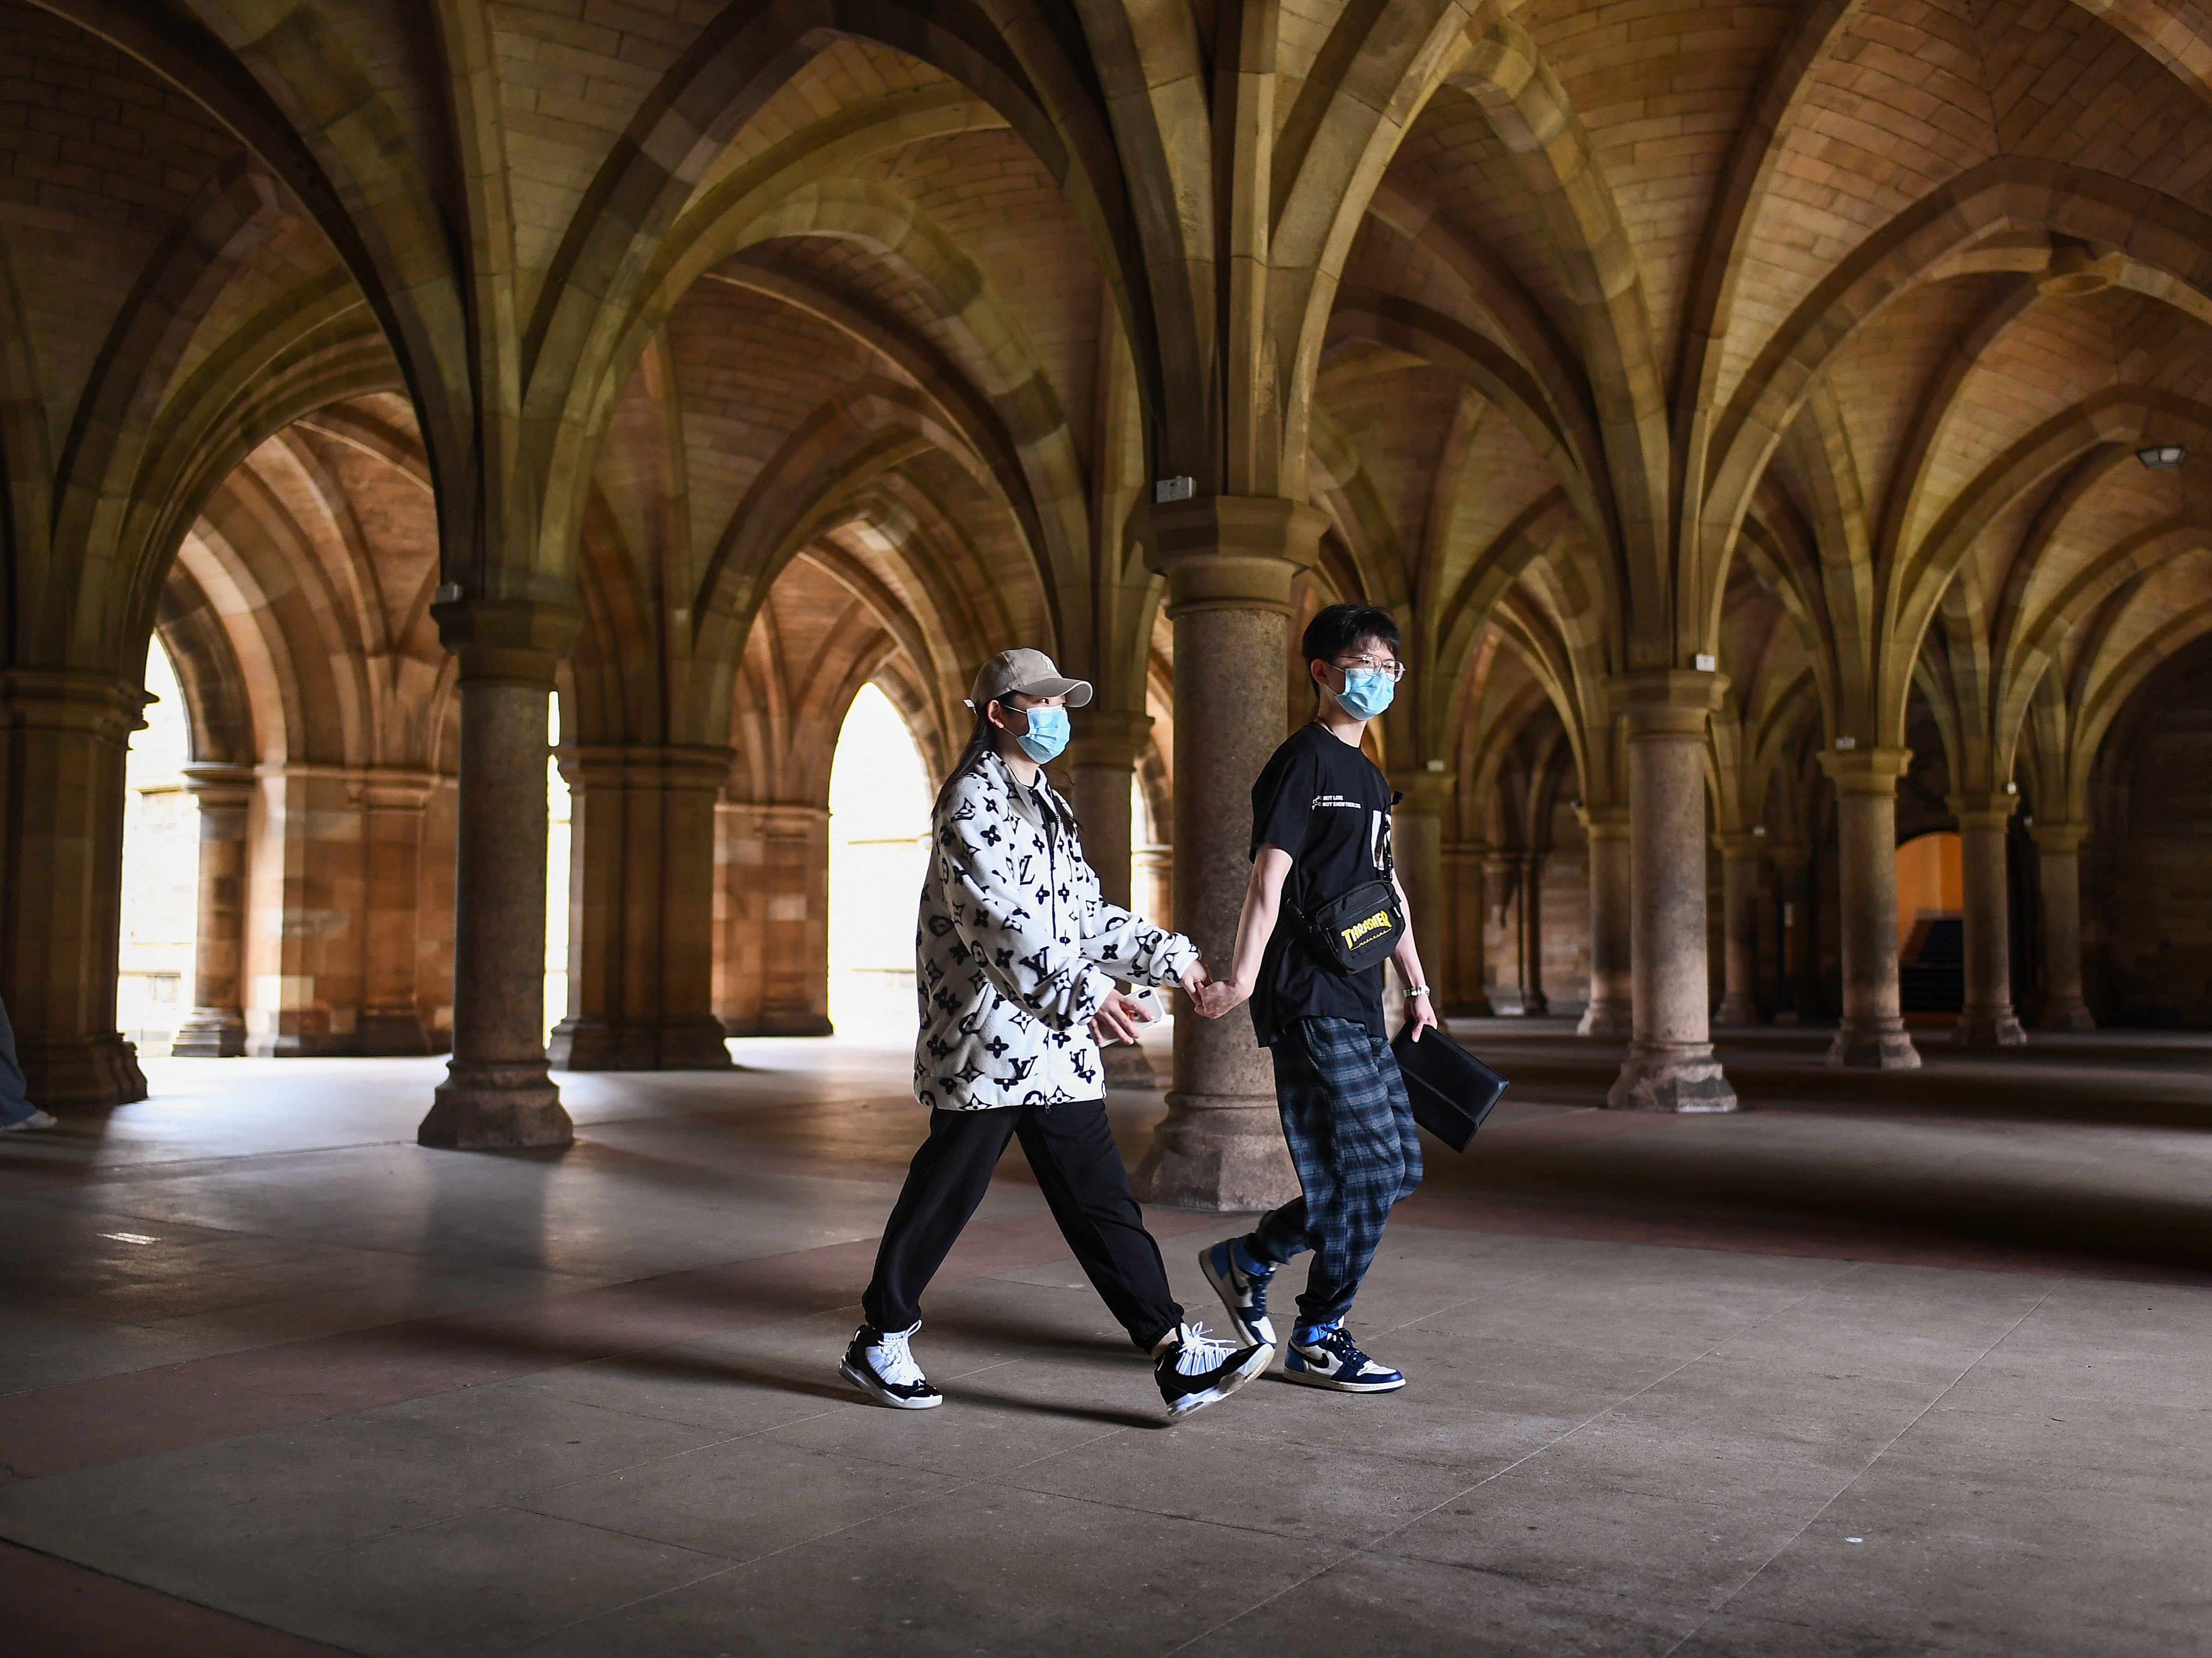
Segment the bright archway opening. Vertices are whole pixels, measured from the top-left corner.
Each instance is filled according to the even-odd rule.
[[[149,644],[144,684],[153,701],[143,712],[144,728],[132,734],[126,756],[119,969],[117,989],[117,1028],[143,1057],[165,1057],[193,999],[198,893],[198,813],[185,786],[183,768],[191,758],[190,729],[182,690],[167,653],[157,639]]]
[[[870,683],[858,693],[839,733],[830,785],[829,1016],[839,1034],[884,1041],[911,1041],[916,1027],[914,938],[920,890],[927,864],[933,788],[921,754],[902,715],[877,686]]]
[[[553,1027],[566,1016],[568,1007],[572,834],[571,789],[560,772],[557,754],[549,752],[547,762],[548,820],[546,949],[543,1017],[547,1042],[550,1042]],[[560,696],[550,697],[548,749],[557,751],[562,738]]]

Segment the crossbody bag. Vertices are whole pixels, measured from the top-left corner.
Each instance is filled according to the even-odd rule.
[[[1377,965],[1389,956],[1407,930],[1406,916],[1395,884],[1395,851],[1386,846],[1383,878],[1360,883],[1344,894],[1315,908],[1310,915],[1285,897],[1285,907],[1323,963],[1346,976]]]

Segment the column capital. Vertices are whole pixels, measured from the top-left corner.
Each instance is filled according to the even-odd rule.
[[[1396,771],[1387,774],[1389,782],[1404,796],[1399,809],[1416,813],[1439,814],[1449,802],[1456,778],[1452,772],[1417,769]]]
[[[1218,495],[1145,507],[1142,531],[1147,567],[1169,581],[1169,618],[1210,610],[1270,610],[1288,616],[1292,581],[1298,572],[1314,564],[1328,519],[1310,505],[1276,498]]]
[[[1818,762],[1840,794],[1893,796],[1897,780],[1910,766],[1912,751],[1905,748],[1879,748],[1847,750],[1825,749],[1818,752]]]
[[[1719,708],[1729,682],[1726,675],[1711,671],[1688,670],[1646,670],[1619,675],[1606,682],[1613,708],[1626,717],[1630,740],[1703,738],[1710,715]]]
[[[182,767],[183,789],[204,810],[246,806],[252,798],[256,774],[254,767],[249,764],[195,762]]]
[[[1747,831],[1732,831],[1717,834],[1711,837],[1716,848],[1721,852],[1724,860],[1733,862],[1756,861],[1765,853],[1765,836]]]
[[[735,754],[726,747],[675,744],[563,744],[553,751],[562,778],[574,788],[690,790],[711,793],[719,793],[727,780]]]
[[[444,646],[459,658],[460,677],[464,683],[506,683],[550,690],[553,686],[556,663],[567,653],[580,625],[580,612],[569,606],[537,600],[477,598],[434,603],[430,609]]]
[[[0,727],[81,732],[111,743],[127,744],[131,732],[143,727],[143,710],[154,699],[143,689],[114,675],[76,669],[0,669]]]
[[[1959,821],[1961,832],[2002,830],[2017,807],[2018,797],[1999,790],[1952,793],[1945,797],[1945,805]]]
[[[1767,856],[1782,873],[1795,878],[1810,866],[1814,847],[1804,842],[1777,842],[1767,847]]]
[[[1148,714],[1117,712],[1079,713],[1064,762],[1072,768],[1096,767],[1133,769],[1147,744],[1154,722]]]
[[[1582,804],[1573,810],[1590,841],[1626,841],[1631,834],[1631,820],[1628,807],[1615,805],[1595,806]]]
[[[2029,826],[2029,831],[2041,853],[2059,855],[2075,855],[2090,830],[2090,824],[2076,822],[2038,822]]]

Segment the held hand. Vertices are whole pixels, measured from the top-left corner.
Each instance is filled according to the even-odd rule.
[[[1207,983],[1196,1000],[1198,1011],[1206,1018],[1217,1019],[1225,1015],[1250,996],[1251,987],[1240,986],[1231,981],[1213,981]]]
[[[1432,994],[1407,998],[1407,1025],[1412,1030],[1409,1041],[1418,1043],[1425,1029],[1437,1028],[1438,1022],[1431,1008]]]
[[[1139,1025],[1151,1023],[1152,1017],[1141,1002],[1117,990],[1110,994],[1090,1023],[1093,1038],[1103,1046],[1119,1042],[1137,1042]]]

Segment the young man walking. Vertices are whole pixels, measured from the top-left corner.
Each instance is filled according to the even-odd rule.
[[[1276,1268],[1310,1248],[1316,1254],[1284,1363],[1288,1379],[1338,1391],[1379,1394],[1404,1387],[1403,1374],[1364,1355],[1343,1326],[1393,1206],[1419,1186],[1422,1166],[1409,1102],[1383,1026],[1382,963],[1344,972],[1322,950],[1302,920],[1366,882],[1389,881],[1404,909],[1389,852],[1394,791],[1359,747],[1367,722],[1388,708],[1401,674],[1399,629],[1387,610],[1340,604],[1320,611],[1304,634],[1303,655],[1320,696],[1316,718],[1278,748],[1253,789],[1252,877],[1245,898],[1231,975],[1200,993],[1200,1012],[1217,1017],[1249,997],[1257,1040],[1273,1054],[1281,1121],[1303,1195],[1266,1216],[1250,1234],[1213,1244],[1200,1258],[1243,1341],[1273,1342],[1265,1292]],[[1392,956],[1406,984],[1414,1041],[1436,1021],[1408,919]]]

